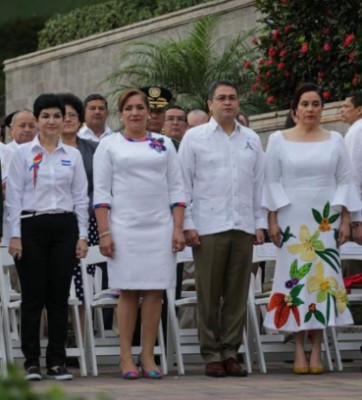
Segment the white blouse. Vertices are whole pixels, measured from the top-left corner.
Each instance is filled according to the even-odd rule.
[[[20,222],[21,212],[25,210],[29,211],[44,212],[56,211],[75,212],[78,221],[79,235],[86,238],[88,227],[88,211],[87,180],[80,152],[76,148],[63,144],[60,138],[56,148],[51,154],[41,145],[37,136],[32,141],[19,146],[15,151],[10,164],[7,178],[6,205],[8,212],[8,219],[11,229],[11,237],[21,237],[21,231]]]

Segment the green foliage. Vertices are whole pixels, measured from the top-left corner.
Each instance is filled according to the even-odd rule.
[[[164,14],[209,1],[210,0],[180,0],[176,1],[162,0],[113,0],[104,3],[80,8],[76,9],[65,15],[58,14],[47,21],[43,30],[39,31],[39,49],[43,49],[106,31],[122,27],[126,25],[144,20]]]
[[[249,88],[254,77],[253,70],[243,68],[244,61],[258,58],[258,53],[248,45],[252,32],[241,33],[228,43],[221,52],[217,50],[215,30],[218,17],[205,17],[195,23],[191,32],[186,38],[177,40],[169,39],[158,42],[143,41],[134,43],[121,58],[121,68],[109,77],[114,96],[127,87],[139,87],[143,85],[161,85],[171,90],[176,97],[177,103],[187,109],[198,108],[205,109],[208,87],[214,80],[229,79],[237,83],[242,95],[243,110],[249,113],[257,113],[265,104],[256,96],[250,96]]]
[[[263,14],[260,20],[265,26],[265,30],[255,41],[256,47],[263,53],[263,57],[257,63],[250,66],[257,72],[256,80],[252,89],[267,96],[267,102],[274,108],[288,108],[290,100],[297,86],[304,82],[313,82],[319,84],[323,89],[323,96],[326,101],[333,101],[342,100],[349,92],[362,89],[362,2],[358,0],[351,0],[343,2],[326,0],[255,0],[256,7]]]
[[[86,400],[83,398],[67,394],[59,387],[55,386],[50,388],[45,392],[39,393],[34,392],[30,383],[24,379],[23,373],[15,366],[11,365],[8,370],[8,376],[0,378],[0,399],[3,400]],[[109,398],[103,396],[98,398],[101,400],[109,400]]]
[[[27,19],[19,19],[0,25],[0,64],[2,64],[4,60],[37,50],[37,32],[44,24],[44,19],[40,18],[29,18]],[[0,68],[0,114],[4,114],[4,106],[3,95],[5,91],[5,76],[2,68]]]

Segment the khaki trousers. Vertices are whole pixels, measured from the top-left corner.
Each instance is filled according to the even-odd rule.
[[[193,249],[195,268],[196,287],[198,299],[197,306],[198,326],[201,354],[206,363],[225,360],[230,357],[236,358],[238,350],[242,341],[242,334],[247,308],[247,301],[252,265],[253,236],[242,231],[232,230],[225,232],[200,236],[201,246]]]

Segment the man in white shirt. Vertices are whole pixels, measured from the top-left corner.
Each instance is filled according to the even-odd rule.
[[[36,121],[34,115],[30,110],[25,109],[16,112],[12,115],[9,127],[9,135],[13,140],[4,147],[1,158],[3,193],[5,193],[6,187],[6,180],[10,163],[13,155],[17,147],[22,144],[33,140],[37,131]],[[10,229],[8,224],[6,207],[4,207],[3,228],[3,234],[2,245],[7,247],[10,237]]]
[[[16,112],[12,117],[10,125],[9,135],[13,140],[9,142],[6,146],[4,156],[4,162],[5,170],[3,170],[3,180],[6,176],[8,167],[12,156],[16,148],[21,144],[29,142],[34,139],[37,129],[36,122],[35,118],[33,114],[30,110],[25,109]]]
[[[341,109],[341,120],[351,125],[345,136],[345,141],[351,160],[354,181],[362,199],[362,92],[355,92],[346,97]],[[353,213],[351,216],[352,234],[353,240],[362,246],[362,212],[358,213]],[[360,261],[349,261],[344,263],[344,273],[348,276],[362,271],[362,266]]]
[[[199,109],[195,109],[190,111],[187,115],[187,121],[188,127],[189,129],[196,126],[203,124],[208,122],[209,118],[208,114],[204,111]]]
[[[179,151],[180,162],[184,178],[187,206],[184,227],[186,243],[192,247],[196,268],[196,284],[198,299],[198,324],[201,354],[206,364],[205,374],[212,377],[235,376],[246,376],[247,373],[237,361],[237,354],[241,343],[252,264],[253,242],[260,245],[264,240],[263,228],[266,228],[266,214],[261,207],[261,194],[264,170],[264,156],[259,137],[251,129],[241,126],[236,120],[239,108],[239,98],[237,86],[231,81],[217,81],[210,86],[208,97],[208,106],[213,116],[208,123],[190,129],[183,138]]]
[[[85,112],[85,123],[83,127],[79,130],[78,135],[80,138],[94,141],[98,142],[105,137],[114,133],[106,123],[106,121],[109,115],[108,105],[107,101],[103,95],[97,94],[91,94],[85,98],[83,103]]]
[[[180,107],[176,105],[172,106],[169,106],[166,110],[164,127],[163,128],[165,135],[169,137],[172,141],[177,151],[181,141],[187,129],[186,114],[184,110]]]

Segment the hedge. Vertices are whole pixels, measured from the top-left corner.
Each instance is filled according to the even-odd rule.
[[[57,14],[48,20],[43,28],[39,33],[39,38],[38,49],[43,49],[99,33],[114,29],[154,17],[203,3],[209,2],[211,0],[180,0],[176,1],[162,0],[114,0],[103,3],[76,9],[66,14]]]

